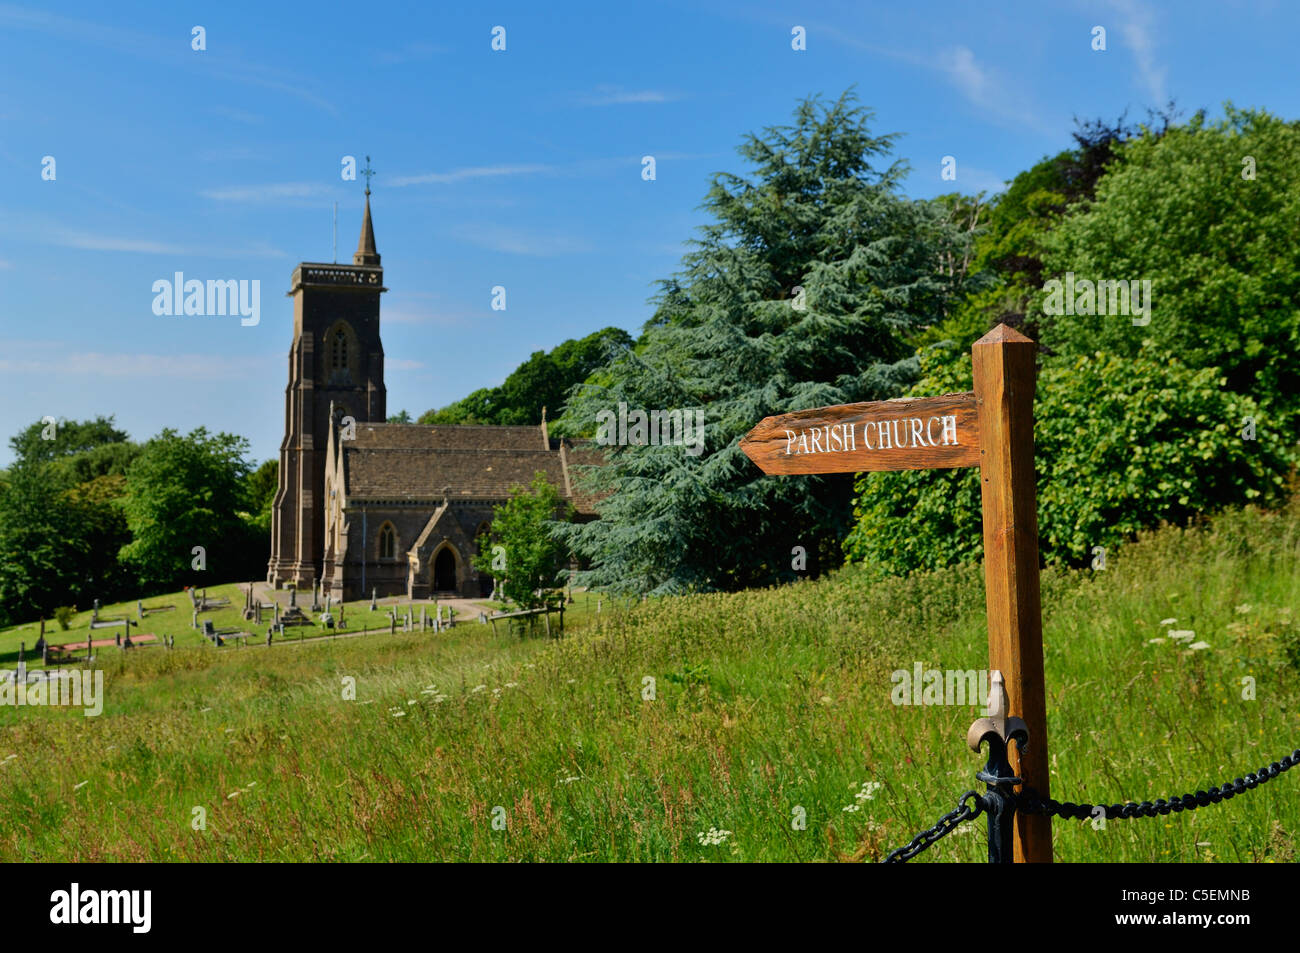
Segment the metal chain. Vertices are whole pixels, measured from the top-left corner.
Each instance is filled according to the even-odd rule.
[[[1280,760],[1226,784],[1168,800],[1161,798],[1151,801],[1106,805],[1078,804],[1050,799],[1043,800],[1031,789],[1025,789],[1017,798],[1017,811],[1028,814],[1056,816],[1068,819],[1085,819],[1094,817],[1099,806],[1108,820],[1160,816],[1191,810],[1230,799],[1277,777],[1292,767],[1300,764],[1300,748]]]
[[[982,812],[982,800],[975,790],[969,790],[960,797],[958,807],[944,816],[932,827],[918,834],[904,847],[892,851],[883,859],[882,863],[904,863],[923,851],[965,821],[976,817]],[[973,807],[966,802],[972,800]]]

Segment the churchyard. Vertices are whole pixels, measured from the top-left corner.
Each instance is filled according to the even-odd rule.
[[[408,632],[302,643],[302,649],[214,648],[174,609],[145,628],[176,637],[176,646],[99,654],[106,680],[104,713],[92,719],[70,710],[0,708],[6,748],[0,751],[0,855],[5,861],[218,860],[876,860],[949,809],[983,760],[962,745],[976,706],[891,703],[897,670],[982,667],[987,636],[982,572],[973,566],[873,582],[860,566],[778,589],[660,599],[592,614],[570,626],[564,639],[526,638],[471,623],[438,634]],[[1300,508],[1281,512],[1231,511],[1198,530],[1163,529],[1114,554],[1105,569],[1043,572],[1043,637],[1052,768],[1062,793],[1095,801],[1175,795],[1233,776],[1279,755],[1277,740],[1295,737],[1300,719],[1300,629],[1291,609],[1300,594]],[[1289,776],[1214,809],[1144,821],[1055,821],[1054,848],[1058,861],[1295,861],[1300,808]],[[916,862],[984,860],[982,819],[938,842]],[[207,591],[232,603],[209,614],[219,627],[239,625],[240,591],[232,585]],[[5,652],[20,633],[0,634]]]
[[[214,646],[212,638],[204,635],[205,622],[221,636],[222,648],[266,647],[267,629],[274,629],[271,647],[347,637],[411,631],[433,634],[451,626],[490,626],[491,614],[505,611],[504,604],[488,600],[410,601],[397,597],[362,600],[330,604],[333,625],[320,621],[326,609],[325,597],[318,599],[319,611],[311,611],[312,593],[299,593],[294,601],[302,612],[302,621],[279,628],[264,585],[255,584],[262,611],[252,619],[244,619],[248,583],[233,583],[193,589],[200,606],[206,596],[208,608],[197,609],[187,590],[139,600],[109,604],[76,612],[69,617],[66,631],[53,619],[44,620],[44,638],[53,646],[64,646],[69,664],[85,665],[88,638],[100,663],[106,663],[107,656],[125,651]],[[13,667],[21,660],[30,671],[44,666],[37,646],[43,629],[39,621],[0,629],[0,666]],[[588,617],[613,608],[617,603],[609,597],[578,591],[565,609],[565,626],[582,625]],[[290,608],[290,593],[283,589],[275,595],[284,616]],[[122,647],[123,620],[130,621],[131,648]],[[559,635],[558,615],[552,612],[555,634]],[[532,628],[543,632],[544,624],[537,620]],[[480,622],[480,609],[490,620]]]

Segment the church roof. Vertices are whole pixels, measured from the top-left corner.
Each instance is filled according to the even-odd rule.
[[[539,470],[584,514],[592,514],[591,501],[584,495],[574,495],[568,488],[559,439],[544,439],[541,427],[475,426],[428,426],[404,424],[357,423],[355,439],[342,442],[345,485],[350,502],[365,500],[490,500],[506,500],[514,487],[528,484]]]

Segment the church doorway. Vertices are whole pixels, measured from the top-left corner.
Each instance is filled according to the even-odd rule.
[[[433,567],[433,584],[432,588],[434,592],[458,592],[456,566],[456,559],[454,553],[450,547],[444,547],[436,556]]]

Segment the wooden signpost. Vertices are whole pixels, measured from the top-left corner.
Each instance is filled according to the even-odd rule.
[[[990,671],[1002,671],[1010,714],[1021,717],[1029,729],[1030,742],[1018,759],[1013,745],[1010,755],[1019,777],[1043,799],[1050,798],[1042,650],[1033,435],[1033,403],[1035,384],[1035,343],[1014,329],[1000,324],[972,346],[974,392],[817,408],[763,419],[741,442],[740,447],[766,474],[809,474],[976,466],[980,467]],[[1050,816],[1015,814],[1013,838],[1014,862],[1052,862]]]

